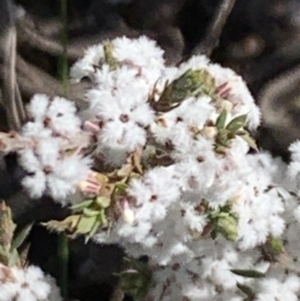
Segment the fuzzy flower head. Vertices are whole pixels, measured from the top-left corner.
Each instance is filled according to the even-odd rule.
[[[224,100],[230,107],[230,112],[233,117],[243,114],[247,114],[248,118],[248,125],[251,130],[257,128],[260,122],[260,112],[258,107],[257,107],[253,98],[243,79],[232,70],[213,63],[209,62],[207,58],[203,56],[194,56],[188,61],[182,64],[179,69],[182,73],[189,69],[195,70],[199,69],[203,69],[208,71],[210,75],[214,78],[215,90],[217,97],[216,107],[222,108],[224,105]]]
[[[88,99],[91,99],[91,107],[89,110],[93,111],[94,117],[93,121],[98,127],[96,132],[100,148],[106,147],[113,150],[123,148],[125,151],[130,152],[134,150],[139,146],[145,145],[146,141],[147,127],[150,125],[154,118],[154,113],[150,107],[139,94],[127,94],[117,90],[113,95],[110,94],[106,95],[97,89],[93,89],[87,95]]]
[[[9,268],[0,264],[0,301],[58,301],[62,300],[62,299],[59,293],[59,290],[55,284],[54,280],[49,276],[45,276],[39,268],[34,266],[30,266],[25,269],[20,269],[16,267]]]
[[[76,135],[80,130],[81,123],[80,119],[76,115],[76,108],[73,102],[61,97],[56,97],[52,99],[42,94],[38,94],[33,97],[28,106],[27,109],[30,120],[31,121],[27,122],[23,128],[23,134],[27,136],[39,136],[43,137],[56,136],[69,136]]]
[[[89,167],[89,160],[78,154],[65,154],[60,152],[59,142],[58,139],[52,138],[47,138],[39,141],[34,149],[29,149],[25,150],[20,153],[20,162],[22,167],[27,171],[28,175],[23,179],[22,183],[31,197],[38,198],[45,194],[52,196],[56,200],[63,202],[69,194],[75,193],[76,185],[88,175]]]
[[[142,35],[139,39],[130,39],[124,36],[116,39],[108,43],[105,43],[92,47],[86,51],[85,56],[71,68],[71,78],[76,82],[80,81],[83,77],[88,77],[93,80],[97,77],[96,73],[106,64],[117,64],[119,67],[126,66],[129,74],[130,70],[135,72],[136,80],[142,79],[146,81],[150,81],[152,84],[156,81],[164,67],[163,50],[157,46],[155,42]]]

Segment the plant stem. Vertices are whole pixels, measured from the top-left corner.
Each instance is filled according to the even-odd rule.
[[[69,251],[69,243],[67,235],[64,233],[60,233],[58,239],[58,253],[59,261],[61,268],[60,285],[61,293],[64,298],[67,298],[68,294],[68,271]]]
[[[60,0],[61,24],[62,22],[61,37],[61,43],[63,48],[63,52],[61,58],[60,56],[59,65],[59,78],[60,78],[65,96],[69,95],[68,94],[69,84],[69,80],[68,68],[69,70],[67,55],[68,34],[67,30],[68,26],[68,15],[67,11],[68,7],[67,4],[67,0]]]
[[[67,54],[68,34],[67,30],[68,26],[68,7],[67,0],[59,0],[60,2],[61,26],[62,24],[61,33],[61,43],[63,48],[63,52],[59,60],[59,76],[62,86],[65,97],[67,97],[68,93],[69,86],[68,73],[68,63]],[[60,285],[61,293],[64,298],[68,298],[68,275],[69,253],[69,243],[67,235],[65,233],[61,233],[58,238],[58,255],[59,261],[61,268]]]
[[[206,35],[202,42],[192,51],[192,55],[204,54],[209,57],[213,51],[218,45],[221,34],[228,18],[235,4],[236,0],[222,0],[213,19],[209,27]]]

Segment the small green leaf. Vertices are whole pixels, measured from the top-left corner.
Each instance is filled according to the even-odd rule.
[[[227,129],[220,129],[216,137],[216,142],[217,146],[223,146],[227,148],[229,148],[231,145],[233,136],[231,132]]]
[[[90,217],[84,216],[81,217],[78,224],[76,228],[76,234],[87,234],[91,232],[97,220],[97,215],[95,215]]]
[[[94,201],[93,199],[89,199],[91,200],[87,200],[80,203],[72,206],[71,209],[71,210],[76,211],[80,211],[84,209],[85,208],[89,207]]]
[[[4,247],[0,245],[0,262],[6,264],[7,264],[9,259],[9,255],[8,251],[4,249]]]
[[[215,80],[206,69],[196,70],[189,69],[179,77],[170,83],[166,83],[164,90],[160,98],[157,102],[153,102],[152,105],[156,111],[165,112],[169,111],[175,108],[180,105],[183,101],[189,97],[194,96],[198,97],[204,94],[212,95],[215,90]]]
[[[225,127],[226,122],[228,113],[227,114],[227,110],[223,109],[219,116],[218,117],[216,121],[216,126],[218,130],[224,129]]]
[[[215,92],[216,86],[214,77],[205,69],[201,69],[200,71],[201,76],[201,80],[200,81],[202,84],[202,88],[204,93],[208,95],[212,95]]]
[[[237,219],[230,214],[228,213],[222,213],[218,220],[217,225],[219,229],[220,227],[221,232],[226,238],[230,240],[235,241],[238,235],[238,228]]]
[[[279,238],[271,237],[268,241],[268,243],[272,251],[278,254],[284,252],[284,248],[282,240]]]
[[[248,278],[261,278],[265,277],[265,274],[255,270],[246,270],[236,269],[232,269],[231,272],[237,275]]]
[[[227,151],[227,148],[224,146],[220,145],[216,145],[215,147],[215,151],[216,153],[221,155],[225,155]]]
[[[245,294],[246,294],[248,298],[247,300],[253,300],[255,298],[255,294],[251,288],[250,287],[240,283],[237,283],[237,287]]]
[[[116,183],[116,187],[115,185],[116,189],[117,189],[121,192],[125,193],[128,188],[128,185],[125,183],[120,182]]]
[[[246,115],[241,115],[237,117],[232,120],[231,121],[226,127],[227,130],[233,133],[237,132],[240,129],[245,126],[247,119],[247,115],[245,114]]]
[[[100,212],[100,216],[101,222],[103,227],[108,227],[109,223],[107,217],[105,213],[105,210],[101,210]]]
[[[12,249],[17,249],[23,244],[25,240],[28,236],[32,228],[33,224],[34,223],[30,223],[23,228],[17,233],[12,242]]]
[[[251,148],[257,151],[258,151],[258,148],[255,140],[251,137],[249,133],[245,131],[241,134],[237,133],[237,135],[239,135],[249,146]]]
[[[81,216],[79,215],[72,215],[61,221],[53,220],[49,221],[45,223],[42,223],[40,224],[44,226],[48,229],[59,233],[65,231],[73,232],[76,228]]]
[[[101,219],[102,218],[98,217],[89,233],[88,234],[85,239],[85,243],[86,243],[95,235],[96,231],[100,228],[101,224],[102,224]]]
[[[11,252],[10,257],[9,255],[8,266],[10,266],[11,267],[17,265],[20,261],[19,255],[16,249],[13,249]]]
[[[103,47],[104,51],[105,61],[109,66],[111,70],[114,70],[118,67],[118,63],[116,59],[113,55],[113,46],[111,42],[106,42]]]
[[[99,215],[99,210],[92,209],[88,208],[84,208],[83,211],[83,215],[87,217],[93,217]]]
[[[111,199],[107,197],[99,196],[96,199],[96,203],[100,208],[104,208],[104,209],[109,207],[111,202]]]

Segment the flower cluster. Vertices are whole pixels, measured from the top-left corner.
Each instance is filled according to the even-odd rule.
[[[60,295],[59,290],[55,283],[54,279],[49,276],[45,276],[39,268],[34,266],[30,266],[24,269],[22,269],[15,267],[10,268],[1,264],[0,265],[0,301],[58,301],[62,300]]]
[[[283,295],[271,290],[275,282],[285,288],[288,295],[294,298],[299,291],[300,279],[292,273],[285,278],[274,278],[271,264],[261,256],[258,248],[282,237],[286,224],[283,216],[287,205],[279,188],[285,169],[283,164],[266,153],[249,154],[250,149],[257,149],[248,131],[256,129],[260,121],[260,112],[243,80],[231,70],[212,63],[205,56],[196,56],[176,68],[165,66],[161,50],[152,42],[143,37],[136,40],[121,38],[89,49],[84,58],[74,65],[70,73],[75,82],[87,76],[94,86],[87,94],[88,108],[84,115],[87,127],[92,129],[98,143],[94,159],[100,163],[97,171],[102,173],[107,167],[111,170],[128,166],[128,158],[138,150],[142,150],[139,158],[142,169],[125,175],[122,179],[126,192],[109,194],[114,204],[113,225],[109,232],[99,231],[93,239],[100,243],[120,243],[131,257],[147,256],[157,285],[148,293],[152,300],[244,300],[243,287],[252,287],[257,294],[257,301],[267,298],[283,300]],[[260,281],[233,272],[237,270],[252,271],[265,275],[264,286],[259,286]],[[107,181],[111,183],[112,179],[108,173]],[[137,169],[133,163],[131,170]]]
[[[127,38],[120,38],[104,45],[96,46],[88,50],[85,57],[74,65],[71,70],[71,75],[74,81],[78,81],[84,77],[89,77],[94,84],[94,88],[89,91],[86,96],[89,103],[89,109],[85,114],[87,118],[91,120],[98,129],[98,150],[99,156],[108,164],[118,166],[126,157],[131,152],[141,145],[145,145],[147,140],[146,129],[153,121],[154,117],[154,113],[147,102],[148,96],[152,87],[164,71],[163,51],[156,46],[154,41],[149,40],[145,37],[135,40],[131,40]]]
[[[20,134],[2,137],[2,142],[7,145],[11,145],[10,149],[18,152],[20,164],[27,173],[22,182],[24,187],[32,198],[39,198],[43,195],[47,194],[63,204],[68,196],[76,191],[76,187],[81,180],[85,179],[88,174],[90,166],[90,159],[84,155],[84,149],[88,147],[90,142],[89,133],[85,132],[81,129],[82,122],[76,114],[76,108],[73,102],[60,97],[56,97],[51,99],[45,95],[39,95],[34,96],[27,108],[29,121],[24,125]]]
[[[152,41],[144,37],[133,40],[124,37],[89,48],[85,56],[71,68],[71,77],[74,82],[89,80],[93,87],[85,94],[88,108],[80,114],[81,120],[76,117],[74,104],[58,97],[51,101],[45,96],[36,96],[29,106],[30,121],[24,126],[22,136],[34,139],[33,148],[19,151],[22,165],[29,173],[23,183],[32,196],[39,197],[46,192],[61,201],[74,191],[79,180],[86,179],[79,186],[90,198],[73,207],[76,214],[60,224],[56,222],[54,228],[64,228],[72,222],[72,233],[87,234],[99,243],[117,243],[123,246],[129,256],[136,259],[146,255],[156,284],[148,293],[149,300],[159,301],[200,300],[240,301],[246,299],[257,300],[297,300],[300,295],[300,279],[295,268],[274,266],[272,260],[286,251],[294,257],[299,247],[300,207],[295,196],[287,191],[298,192],[295,182],[287,181],[287,174],[299,177],[299,141],[291,146],[293,161],[289,167],[267,153],[259,152],[250,132],[259,126],[260,112],[242,78],[232,71],[211,62],[204,56],[196,56],[176,67],[165,66],[162,50]],[[90,160],[84,155],[86,147],[90,147]],[[89,162],[93,165],[94,172],[89,172]],[[83,138],[93,136],[88,142]]]

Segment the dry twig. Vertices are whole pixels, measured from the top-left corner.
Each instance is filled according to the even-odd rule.
[[[236,0],[221,0],[221,3],[209,27],[206,35],[199,45],[194,48],[191,54],[192,55],[200,54],[204,54],[210,57],[213,51],[218,45],[219,41],[222,31],[231,12],[234,6]]]
[[[20,129],[25,118],[25,112],[22,101],[19,89],[17,85],[16,76],[16,31],[14,19],[15,19],[14,13],[14,9],[10,0],[0,1],[0,9],[2,18],[1,22],[0,43],[2,59],[2,92],[3,103],[7,113],[8,124],[11,130],[18,130]]]

